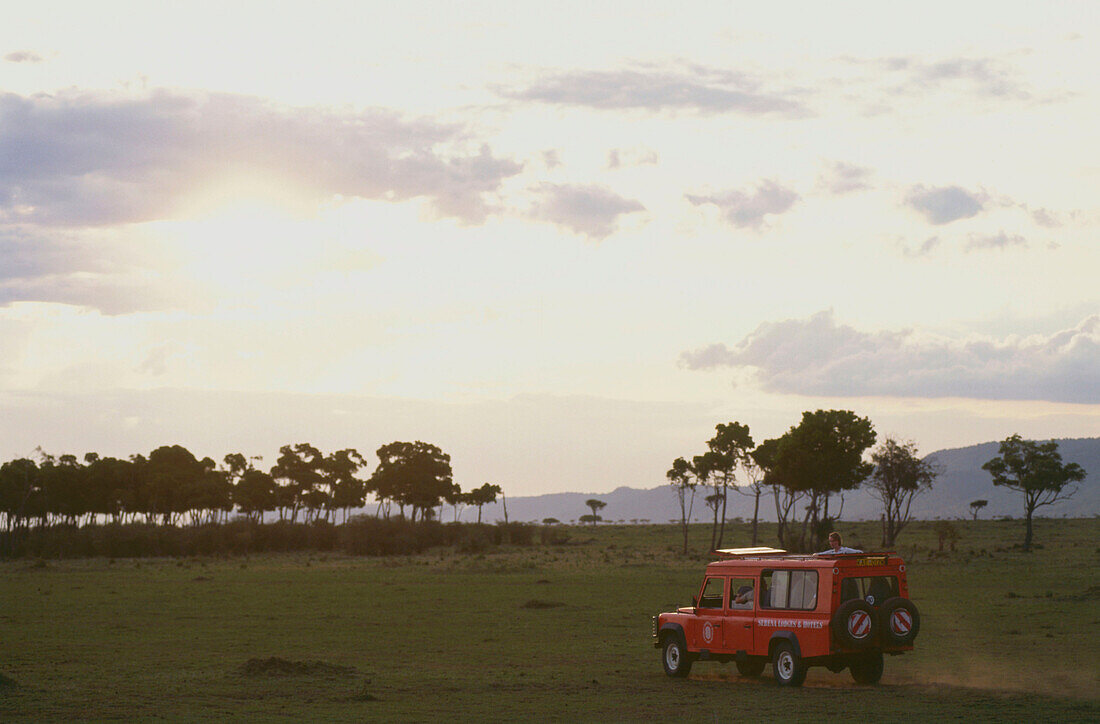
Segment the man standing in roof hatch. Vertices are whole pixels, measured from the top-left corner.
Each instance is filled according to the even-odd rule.
[[[833,531],[828,535],[828,542],[831,548],[814,555],[837,554],[863,553],[863,551],[843,546],[840,532]]]

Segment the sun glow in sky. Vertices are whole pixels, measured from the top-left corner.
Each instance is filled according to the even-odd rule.
[[[301,441],[368,452],[395,439],[425,439],[451,452],[463,488],[497,481],[511,494],[660,485],[672,458],[697,453],[718,422],[744,421],[759,440],[780,434],[807,409],[838,407],[869,416],[880,432],[914,440],[924,452],[1023,434],[1035,438],[1100,436],[1100,223],[1098,9],[1091,3],[750,4],[738,3],[313,3],[46,3],[5,7],[0,44],[0,459],[23,456],[40,445],[52,452],[126,455],[177,442],[218,460],[229,451],[271,457],[281,444]]]

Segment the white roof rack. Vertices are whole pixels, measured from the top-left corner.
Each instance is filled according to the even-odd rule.
[[[751,547],[747,548],[742,548],[720,549],[714,551],[714,553],[726,556],[733,556],[737,557],[750,556],[773,555],[779,555],[786,554],[787,550],[768,547]]]

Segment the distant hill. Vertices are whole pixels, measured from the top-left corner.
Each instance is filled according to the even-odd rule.
[[[997,455],[1000,442],[990,442],[963,448],[942,450],[927,455],[944,467],[932,491],[914,500],[914,515],[919,519],[969,517],[969,502],[979,498],[990,501],[980,514],[982,518],[1007,515],[1020,518],[1023,512],[1022,495],[993,485],[991,476],[980,466]],[[680,518],[677,496],[669,485],[652,489],[619,488],[607,494],[565,493],[507,499],[509,519],[516,521],[541,521],[546,518],[555,518],[562,522],[575,521],[592,511],[584,505],[587,499],[596,498],[608,504],[599,512],[605,521],[666,523]],[[1074,498],[1038,509],[1038,514],[1047,517],[1087,517],[1100,515],[1100,438],[1057,439],[1064,462],[1078,462],[1088,473]],[[881,504],[864,490],[858,490],[844,496],[843,519],[854,520],[878,519]],[[753,498],[742,495],[730,495],[726,516],[752,519]],[[705,493],[698,491],[691,519],[702,522],[708,520],[709,511],[703,503]],[[762,520],[776,520],[772,496],[762,496],[760,508]],[[503,507],[498,503],[483,509],[482,516],[485,521],[504,520]],[[476,520],[477,510],[468,508],[459,517],[463,520]],[[444,519],[449,519],[449,509]]]

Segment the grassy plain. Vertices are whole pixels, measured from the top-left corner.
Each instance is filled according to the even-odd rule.
[[[899,549],[909,562],[910,590],[924,617],[915,653],[887,660],[883,682],[877,687],[856,686],[848,676],[814,668],[802,690],[780,690],[770,678],[740,680],[731,664],[698,663],[687,681],[666,679],[650,641],[650,614],[689,602],[709,555],[678,556],[675,526],[572,527],[568,544],[465,554],[447,548],[401,558],[288,555],[222,559],[12,561],[0,565],[0,720],[210,719],[380,721],[473,720],[658,721],[837,720],[1097,721],[1100,717],[1100,520],[1039,521],[1035,539],[1043,547],[1027,555],[1009,547],[1023,536],[1020,521],[957,522],[957,551],[940,554],[932,523],[921,523],[904,532]],[[845,524],[846,541],[874,547],[874,524]],[[727,534],[726,545],[748,545],[748,526],[737,524]],[[692,549],[705,550],[710,530],[701,525],[692,529]],[[764,544],[775,532],[765,526]]]

